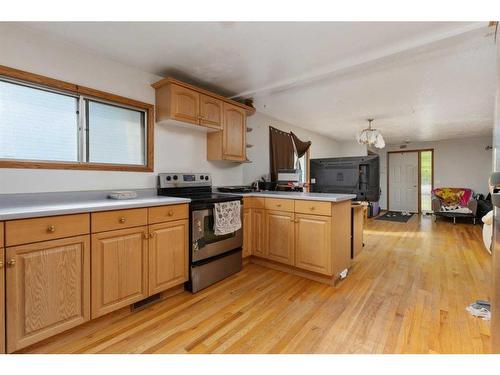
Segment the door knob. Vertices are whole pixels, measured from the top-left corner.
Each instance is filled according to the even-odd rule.
[[[7,265],[12,266],[14,266],[16,264],[16,260],[12,258],[13,259],[9,259],[7,262]]]

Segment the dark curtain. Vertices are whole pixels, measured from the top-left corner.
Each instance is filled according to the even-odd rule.
[[[311,145],[311,141],[307,141],[305,142],[301,140],[292,132],[290,132],[292,139],[296,149],[298,158],[302,157],[307,151]]]
[[[271,181],[277,181],[278,169],[294,169],[294,149],[292,141],[292,137],[290,134],[270,126],[269,128],[270,150],[270,167]]]

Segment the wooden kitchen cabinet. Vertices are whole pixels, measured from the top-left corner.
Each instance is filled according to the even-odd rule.
[[[199,124],[199,120],[200,113],[199,109],[200,97],[199,93],[195,91],[178,85],[172,84],[170,88],[169,112],[168,116],[172,119],[195,124]]]
[[[246,115],[245,110],[235,105],[224,103],[223,108],[223,112],[224,118],[222,131],[207,133],[207,160],[220,160],[237,161],[241,162],[246,161]]]
[[[7,311],[7,352],[13,352],[46,338],[81,324],[90,319],[90,245],[89,235],[85,235],[6,248],[6,283],[8,287],[6,291]]]
[[[0,247],[0,354],[5,353],[5,254],[4,249]],[[3,239],[0,235],[1,242],[3,245]],[[3,228],[3,223],[0,224]]]
[[[258,256],[265,257],[266,253],[265,242],[265,233],[266,229],[265,216],[265,210],[262,208],[252,208],[252,224],[251,231],[252,254]]]
[[[149,295],[155,294],[181,284],[188,280],[188,262],[189,264],[188,243],[189,227],[188,220],[174,221],[151,225],[149,227]]]
[[[265,257],[275,261],[290,265],[294,265],[294,218],[295,214],[293,213],[281,211],[274,211],[266,210],[266,252]]]
[[[246,157],[246,115],[244,110],[239,107],[228,103],[224,103],[223,147],[223,158],[227,160],[245,161]]]
[[[327,275],[332,275],[331,250],[331,218],[326,216],[302,214],[295,214],[295,266],[307,270]]]
[[[92,318],[98,317],[141,300],[148,297],[148,243],[149,235],[147,225],[133,228],[92,234]]]
[[[222,130],[223,126],[223,101],[208,95],[200,94],[200,125],[208,127],[219,130]]]
[[[246,207],[243,211],[243,236],[242,257],[244,258],[252,255],[252,209]]]

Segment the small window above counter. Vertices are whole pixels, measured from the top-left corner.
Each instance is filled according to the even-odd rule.
[[[186,123],[195,125],[208,132],[207,137],[207,160],[226,160],[236,162],[248,162],[246,154],[246,117],[255,113],[255,109],[246,105],[211,92],[171,78],[166,78],[152,85],[156,91],[156,122]]]

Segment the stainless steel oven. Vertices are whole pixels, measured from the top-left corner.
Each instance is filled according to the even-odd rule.
[[[216,235],[214,229],[214,204],[227,201],[242,200],[241,196],[228,194],[219,194],[212,192],[211,175],[206,173],[187,174],[181,173],[167,173],[158,175],[158,195],[185,197],[191,199],[190,208],[190,239],[189,243],[190,273],[189,280],[186,284],[186,288],[192,292],[196,292],[209,286],[241,270],[242,266],[242,228],[224,235]],[[242,208],[239,214],[242,215]]]
[[[242,228],[234,232],[223,235],[216,235],[214,229],[214,213],[213,204],[209,204],[202,207],[193,207],[191,213],[191,220],[192,232],[191,237],[192,261],[196,262],[222,254],[242,246]]]

